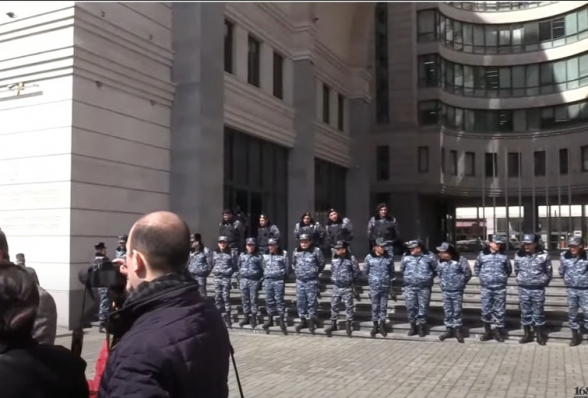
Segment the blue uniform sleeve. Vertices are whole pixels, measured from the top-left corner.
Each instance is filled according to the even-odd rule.
[[[471,268],[469,262],[465,257],[461,257],[460,263],[461,261],[462,270],[464,274],[464,281],[466,285],[472,278],[472,273]]]
[[[315,233],[316,233],[319,244],[320,245],[322,246],[324,242],[325,238],[326,235],[325,230],[321,224],[317,222],[315,224]]]
[[[369,277],[370,269],[370,263],[371,255],[367,255],[365,258],[364,263],[364,271],[367,277],[368,275]]]
[[[553,277],[553,268],[551,258],[549,253],[546,253],[545,266],[545,271],[547,278],[546,286],[549,286]]]
[[[360,272],[359,264],[357,260],[353,255],[352,257],[352,272],[353,280],[356,281],[359,277],[361,270]]]
[[[565,276],[566,268],[566,263],[564,255],[564,253],[563,252],[560,256],[560,261],[558,269],[559,276],[563,278]]]
[[[276,225],[272,225],[270,228],[270,232],[271,236],[279,242],[280,236],[280,232],[277,226]]]
[[[474,267],[474,271],[476,275],[479,275],[481,269],[482,261],[482,252],[480,252],[475,261]]]
[[[406,264],[406,255],[403,255],[401,261],[400,267],[400,271],[403,273],[405,272]]]

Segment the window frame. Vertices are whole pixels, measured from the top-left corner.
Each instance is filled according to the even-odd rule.
[[[476,158],[476,153],[474,152],[465,152],[464,155],[464,176],[469,177],[475,177],[476,175],[476,162],[475,164]],[[470,158],[471,156],[471,169],[468,169],[468,158]]]
[[[224,50],[224,71],[233,75],[234,71],[234,39],[235,41],[234,33],[234,29],[235,25],[231,20],[225,19],[225,25]]]
[[[248,34],[247,63],[247,83],[259,88],[261,87],[261,50],[262,42],[258,38],[251,34]],[[252,45],[256,48],[255,54],[253,54]]]
[[[533,151],[533,173],[534,177],[546,177],[546,169],[547,155],[545,150]]]
[[[272,66],[273,72],[273,96],[279,99],[284,100],[284,67],[285,57],[278,52],[273,50]]]
[[[322,83],[322,100],[323,98],[322,107],[322,121],[327,124],[330,124],[330,97],[331,89],[326,83]]]

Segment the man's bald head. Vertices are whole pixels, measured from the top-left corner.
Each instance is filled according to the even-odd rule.
[[[178,271],[185,267],[188,261],[190,252],[190,235],[188,226],[179,216],[173,213],[164,211],[160,211],[145,215],[134,224],[129,234],[128,243],[128,251],[135,250],[143,254],[149,265],[154,271],[169,272]]]

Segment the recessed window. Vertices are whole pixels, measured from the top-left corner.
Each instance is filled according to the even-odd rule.
[[[437,125],[439,121],[439,116],[438,101],[422,101],[418,103],[419,109],[419,117],[420,125],[423,126]]]
[[[419,87],[438,87],[438,58],[436,54],[432,54],[430,55],[425,55],[419,56],[418,62],[419,72]]]
[[[248,75],[247,79],[248,83],[253,85],[260,88],[260,68],[261,46],[261,42],[249,34],[248,41]]]
[[[546,172],[546,152],[544,151],[535,151],[534,154],[534,175],[537,176],[545,176]]]
[[[465,168],[464,172],[465,176],[473,177],[476,173],[475,164],[475,153],[473,152],[465,152]]]
[[[276,98],[283,99],[283,69],[284,59],[279,53],[275,52],[273,54],[273,94]]]
[[[418,147],[418,172],[421,173],[427,173],[429,170],[429,148],[425,146],[422,146]]]
[[[521,154],[517,152],[509,152],[507,156],[508,177],[519,177],[520,175],[520,162]]]
[[[441,173],[444,174],[445,174],[445,150],[442,146],[441,148],[440,158],[440,163]]]
[[[559,165],[560,175],[567,175],[569,171],[569,160],[568,156],[569,156],[567,148],[563,148],[559,150]]]
[[[581,149],[582,170],[584,172],[588,171],[588,146],[582,146]]]
[[[378,146],[376,149],[376,175],[377,181],[385,181],[389,180],[390,162],[390,157],[389,146]]]
[[[493,177],[497,177],[498,171],[497,153],[486,153],[485,156],[485,176],[493,178]]]
[[[233,74],[233,50],[234,36],[233,34],[234,30],[234,25],[229,21],[225,19],[225,26],[224,49],[224,71]]]
[[[329,124],[330,122],[330,88],[325,84],[323,84],[323,105],[322,109],[323,117],[323,122]]]
[[[378,124],[386,124],[390,122],[389,101],[389,79],[388,56],[388,3],[382,2],[378,2],[375,6],[375,76],[376,98],[376,120]]]
[[[450,167],[451,165],[450,174],[453,176],[457,176],[458,172],[458,155],[457,151],[451,149],[450,154]]]
[[[342,94],[338,94],[337,101],[338,114],[338,118],[337,122],[338,128],[340,131],[344,131],[345,117],[345,99],[343,95]]]
[[[423,10],[418,12],[418,41],[423,42],[436,40],[437,37],[436,32],[437,32],[436,15],[437,15],[436,10],[432,9],[428,10]]]

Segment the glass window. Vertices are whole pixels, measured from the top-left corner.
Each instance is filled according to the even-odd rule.
[[[583,86],[587,84],[588,84],[588,55],[584,55],[579,58],[579,67],[580,85]]]
[[[496,177],[497,175],[497,154],[495,153],[485,153],[485,176],[488,177]]]
[[[229,73],[233,73],[233,47],[234,39],[233,35],[234,29],[234,25],[229,21],[225,19],[225,25],[224,48],[224,68],[225,72]]]
[[[509,152],[507,156],[508,177],[519,177],[520,169],[520,156],[521,154],[517,152]]]
[[[458,172],[458,154],[456,150],[451,150],[450,153],[450,167],[451,165],[450,174],[453,176],[457,176]]]
[[[283,99],[283,66],[284,60],[282,56],[274,51],[273,56],[273,95],[279,99]]]
[[[422,146],[418,147],[418,169],[419,173],[427,173],[429,170],[429,148],[425,146]]]
[[[532,51],[538,49],[537,44],[539,40],[539,27],[537,22],[529,22],[524,24],[524,33],[525,51]]]
[[[483,53],[485,52],[484,43],[484,26],[482,25],[475,25],[474,24],[473,31],[474,53]]]
[[[541,90],[541,94],[548,94],[553,92],[553,63],[547,62],[549,63],[544,63],[540,65],[540,76]]]
[[[567,85],[566,89],[568,90],[573,89],[579,87],[579,80],[578,82],[579,74],[579,70],[578,65],[579,61],[577,57],[566,60],[567,81]]]
[[[563,148],[559,150],[559,170],[561,175],[567,175],[568,173],[568,150],[567,148]]]
[[[498,27],[494,25],[486,25],[485,30],[486,49],[486,53],[496,53],[497,51],[498,39]]]
[[[539,131],[541,128],[541,111],[538,109],[528,109],[526,113],[527,113],[527,130],[530,131]]]
[[[463,47],[463,27],[462,23],[458,21],[454,21],[453,24],[453,38],[454,44],[453,48],[456,50],[461,51]]]
[[[435,40],[435,32],[436,28],[435,19],[436,12],[433,9],[429,10],[423,10],[418,12],[418,41],[431,41]]]
[[[345,99],[343,95],[339,94],[338,93],[337,99],[338,99],[337,103],[338,113],[337,126],[340,131],[344,131],[345,117]]]
[[[261,46],[261,42],[249,35],[248,40],[248,75],[247,79],[248,83],[253,85],[260,88],[260,57],[261,55],[260,50]]]
[[[565,35],[567,36],[574,35],[578,32],[577,17],[577,13],[571,13],[565,16],[565,22],[564,26],[565,30]]]
[[[463,75],[463,66],[459,64],[454,64],[454,77],[455,93],[461,95],[463,94],[463,86],[464,82]]]
[[[508,53],[512,51],[510,51],[511,41],[511,34],[510,25],[504,25],[499,27],[499,47],[500,45],[499,52],[502,53]]]
[[[499,110],[501,111],[497,111],[498,125],[497,131],[501,132],[512,132],[513,130],[513,111],[511,110]]]
[[[439,121],[438,116],[439,118],[438,111],[438,106],[437,101],[420,101],[419,104],[419,111],[420,123],[422,126],[437,125]]]
[[[522,51],[523,37],[523,25],[513,25],[512,28],[512,51],[516,53]]]
[[[322,110],[323,118],[323,122],[329,124],[330,122],[330,88],[325,84],[323,84],[323,103]]]
[[[552,20],[549,20],[545,21],[539,22],[539,41],[551,41],[552,39]]]
[[[534,175],[537,176],[545,176],[546,170],[546,152],[544,151],[535,151],[534,154]]]
[[[469,176],[471,177],[475,176],[475,153],[473,152],[465,152],[465,168],[464,172],[465,176]]]
[[[437,75],[437,56],[433,54],[431,55],[427,55],[419,56],[419,85],[422,87],[434,87],[438,86]]]
[[[564,17],[560,17],[552,20],[552,36],[554,40],[559,39],[565,37],[565,19]]]
[[[578,18],[578,32],[584,32],[588,31],[588,9],[584,9],[577,12]]]
[[[474,76],[473,67],[468,65],[464,65],[463,68],[464,95],[468,96],[474,94]]]
[[[389,180],[390,170],[390,155],[389,146],[377,146],[376,151],[376,177],[377,181],[385,181]]]
[[[525,95],[525,66],[513,66],[512,69],[512,78],[513,96],[517,97]]]
[[[526,112],[523,108],[522,110],[516,110],[514,111],[513,122],[513,131],[520,132],[528,131],[527,130],[527,125]]]
[[[581,148],[581,152],[582,170],[583,172],[588,171],[588,146],[582,146]]]
[[[576,121],[580,119],[580,104],[571,104],[567,106],[568,110],[568,117],[570,121]]]
[[[463,24],[462,31],[463,29],[463,51],[469,53],[473,52],[473,26],[470,24]]]
[[[527,87],[526,91],[526,95],[531,96],[539,94],[539,66],[536,64],[531,64],[526,66],[526,83]]]

